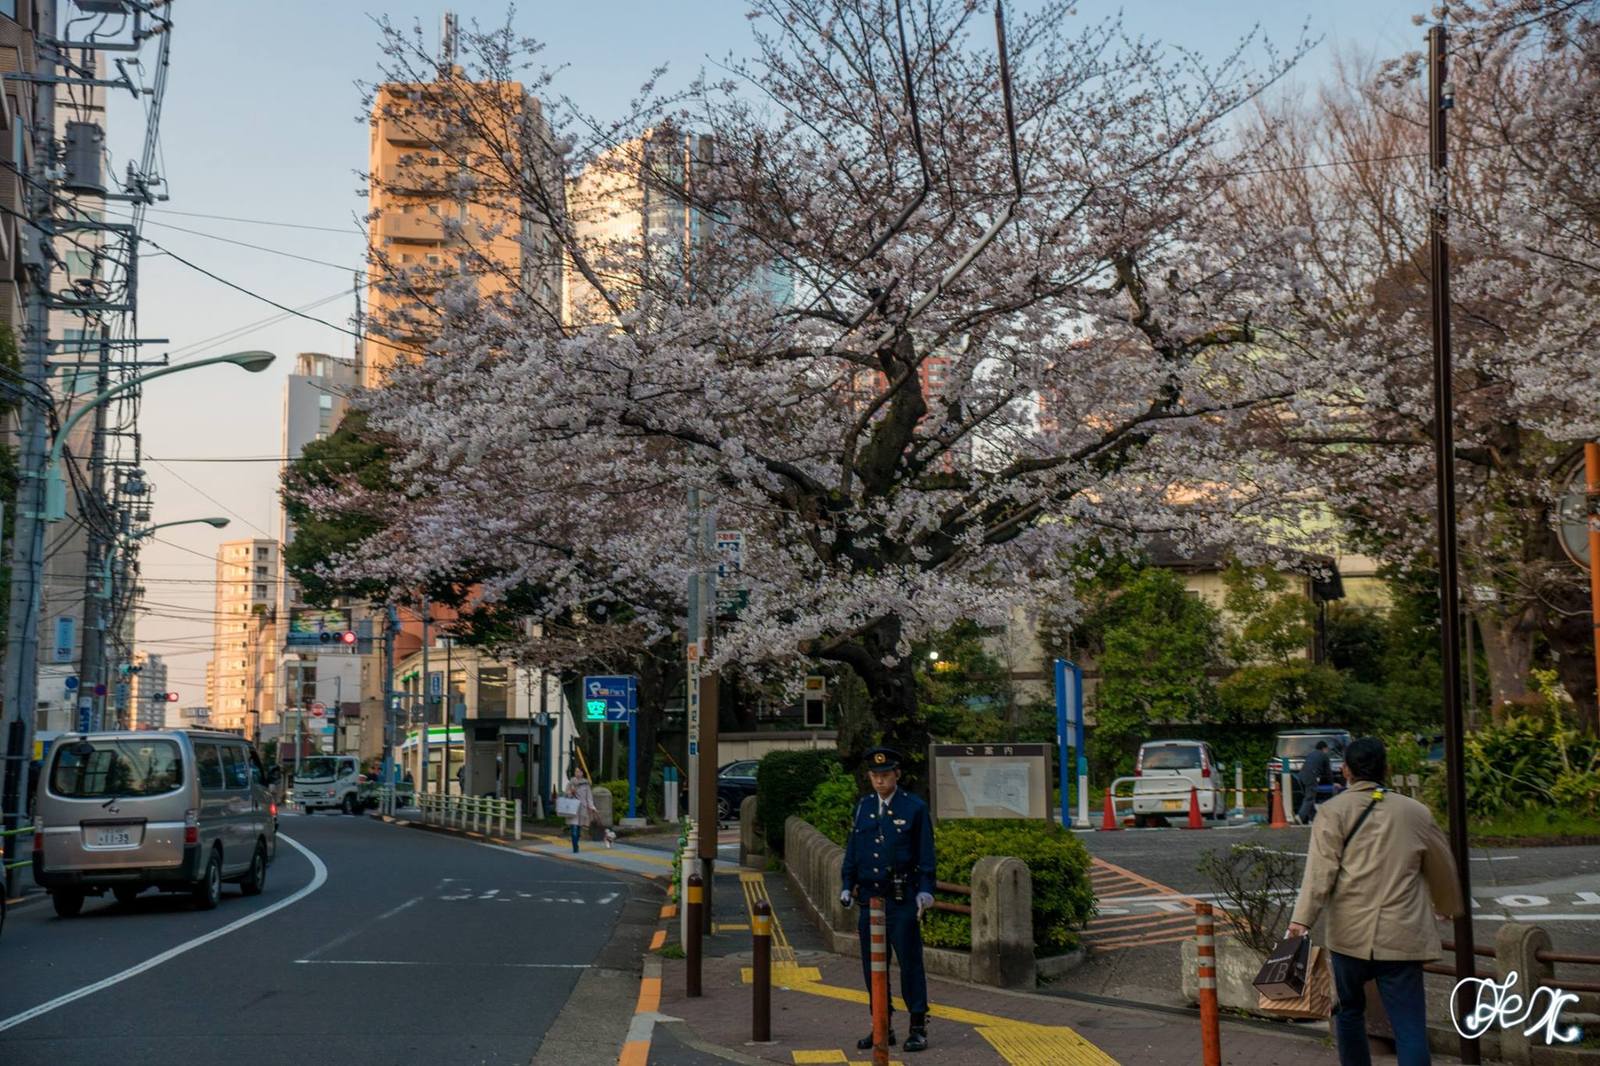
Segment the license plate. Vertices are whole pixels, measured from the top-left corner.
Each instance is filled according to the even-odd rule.
[[[1182,811],[1185,807],[1185,801],[1178,799],[1170,799],[1162,801],[1162,809],[1169,811]]]
[[[119,829],[97,829],[94,833],[94,846],[105,847],[124,846],[133,845],[132,830],[125,828]]]

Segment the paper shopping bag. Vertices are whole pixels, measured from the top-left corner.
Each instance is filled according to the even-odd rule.
[[[1325,951],[1319,947],[1311,947],[1307,954],[1307,963],[1304,973],[1304,988],[1298,996],[1275,998],[1262,993],[1258,1001],[1258,1010],[1278,1017],[1300,1019],[1319,1020],[1328,1018],[1332,1013],[1334,1002],[1331,972]]]
[[[1304,935],[1284,938],[1271,952],[1252,983],[1263,997],[1277,999],[1292,999],[1300,995],[1304,989],[1309,958],[1309,941]]]

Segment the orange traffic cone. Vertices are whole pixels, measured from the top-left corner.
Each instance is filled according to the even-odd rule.
[[[1271,784],[1270,814],[1269,829],[1288,828],[1288,823],[1285,817],[1279,781],[1275,778]]]
[[[1199,805],[1197,789],[1191,786],[1190,804],[1186,829],[1207,829],[1202,817]]]
[[[1116,818],[1112,796],[1109,790],[1105,793],[1101,830],[1117,830],[1121,828]]]

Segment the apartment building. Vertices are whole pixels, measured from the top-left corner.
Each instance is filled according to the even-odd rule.
[[[560,314],[563,258],[548,213],[526,195],[530,183],[549,191],[540,198],[547,203],[559,201],[563,193],[560,164],[540,101],[517,83],[483,84],[453,79],[419,84],[389,83],[377,90],[370,124],[369,167],[369,271],[367,336],[362,348],[362,381],[369,387],[380,385],[393,364],[419,355],[438,326],[437,297],[446,283],[469,278],[481,296],[518,296]],[[478,141],[445,116],[467,99],[477,113],[503,116],[502,128],[515,142],[510,167],[505,162],[507,153]]]
[[[267,539],[225,541],[217,550],[215,578],[216,587],[213,653],[210,676],[212,726],[253,737],[278,720],[277,660],[281,637],[277,620],[277,586],[280,563],[279,542]]]
[[[142,730],[157,730],[180,724],[169,720],[169,682],[167,668],[160,655],[140,652],[136,654],[133,661],[134,670],[129,675],[129,688],[132,728]]]

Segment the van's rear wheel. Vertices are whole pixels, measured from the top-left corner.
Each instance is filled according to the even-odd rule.
[[[204,873],[200,881],[193,886],[191,893],[195,908],[199,910],[210,910],[216,908],[220,902],[222,875],[220,854],[214,850],[211,854]]]
[[[83,892],[65,891],[51,892],[52,905],[57,916],[63,918],[72,918],[80,915],[85,899]]]
[[[113,894],[118,903],[125,906],[131,904],[140,894],[145,886],[139,885],[119,885],[112,888]]]
[[[240,883],[241,893],[246,896],[253,896],[261,894],[265,885],[267,869],[267,853],[265,843],[258,840],[249,871]]]

